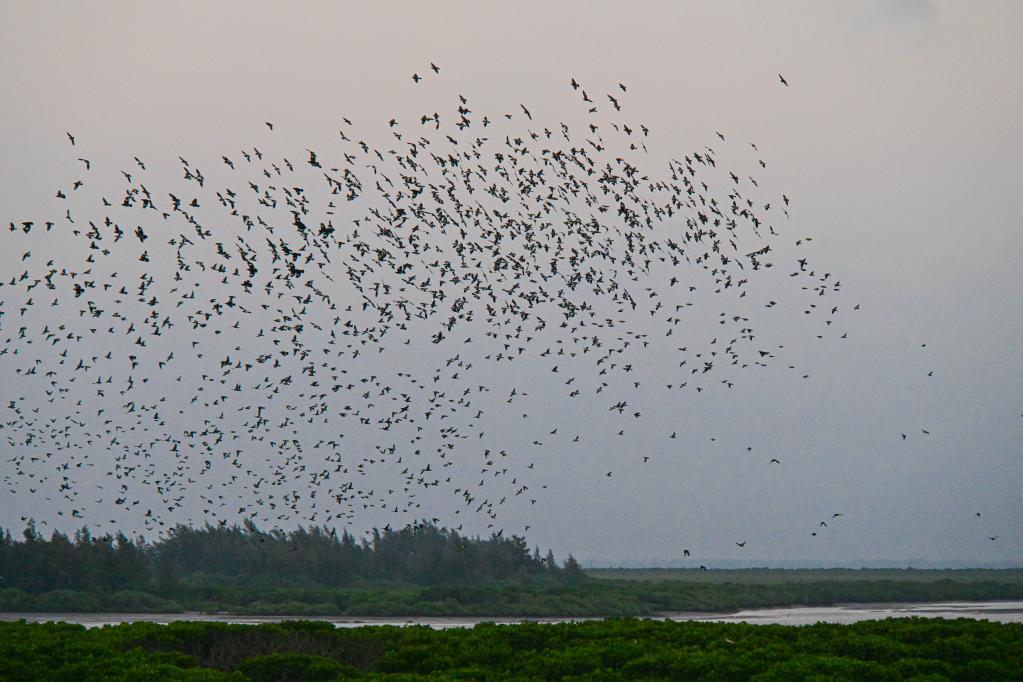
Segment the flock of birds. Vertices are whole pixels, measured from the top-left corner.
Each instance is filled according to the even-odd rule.
[[[172,183],[137,156],[121,170],[117,189],[97,175],[107,164],[78,156],[79,174],[54,194],[59,207],[52,218],[11,221],[4,251],[17,268],[0,285],[0,377],[7,388],[0,410],[0,434],[6,445],[2,482],[11,501],[44,497],[56,523],[137,524],[161,534],[180,522],[352,523],[369,513],[392,514],[395,521],[430,516],[441,508],[483,519],[499,535],[504,505],[534,506],[546,495],[545,462],[590,441],[600,427],[619,437],[629,465],[647,463],[652,453],[630,450],[628,435],[642,430],[643,404],[673,400],[670,394],[730,389],[742,373],[779,360],[784,345],[764,343],[753,325],[787,305],[821,341],[846,339],[845,317],[860,306],[832,302],[842,283],[800,255],[775,268],[775,255],[805,248],[813,238],[787,235],[789,196],[761,191],[754,173],[719,167],[719,150],[706,145],[652,170],[649,127],[625,120],[626,85],[594,97],[573,78],[569,85],[584,124],[543,125],[527,107],[488,117],[462,95],[449,112],[424,112],[408,127],[389,119],[385,146],[370,145],[344,116],[333,143],[291,157],[266,151],[280,131],[267,121],[265,143],[221,155],[212,169],[179,157],[179,178]],[[755,144],[743,145],[758,172],[767,166]],[[673,447],[679,433],[662,434]],[[74,153],[83,147],[68,133]]]

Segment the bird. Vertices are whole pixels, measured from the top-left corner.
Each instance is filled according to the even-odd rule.
[[[679,155],[662,170],[641,162],[640,140],[657,138],[648,126],[590,106],[585,128],[547,120],[520,103],[524,116],[485,116],[460,95],[449,109],[421,114],[413,133],[391,116],[387,143],[374,145],[344,116],[336,160],[320,147],[266,155],[250,143],[211,170],[178,157],[180,186],[162,183],[160,173],[125,174],[115,217],[99,180],[76,184],[74,211],[65,206],[68,229],[46,233],[12,223],[11,239],[22,239],[26,276],[0,289],[8,315],[25,318],[25,338],[10,338],[0,350],[0,376],[16,376],[27,397],[3,412],[5,432],[32,436],[14,454],[34,454],[50,448],[71,467],[81,447],[93,452],[85,461],[129,487],[114,498],[133,515],[127,491],[143,487],[162,502],[140,519],[147,530],[189,515],[186,492],[205,491],[199,518],[226,524],[255,513],[270,523],[354,522],[360,514],[415,515],[437,491],[496,528],[507,507],[543,505],[543,465],[534,453],[556,458],[562,401],[572,399],[592,420],[596,441],[613,432],[633,446],[657,423],[637,403],[685,392],[697,399],[733,385],[743,368],[770,365],[779,351],[754,344],[757,321],[741,304],[756,297],[786,304],[782,294],[814,302],[806,316],[815,321],[836,314],[834,305],[815,307],[820,295],[838,296],[835,279],[803,258],[790,289],[757,289],[779,243],[767,201],[754,201],[758,178],[735,165],[723,185],[712,170],[719,161],[710,147]],[[497,395],[522,407],[519,433],[503,433],[501,412],[488,399]],[[713,338],[686,331],[685,317],[702,313],[721,318]],[[49,283],[55,298],[48,318],[31,301]],[[476,464],[468,442],[483,450],[479,474],[466,483],[457,472]],[[550,381],[542,391],[521,387],[536,367]],[[607,99],[621,113],[629,90],[621,83]],[[417,369],[399,372],[396,359],[412,352]],[[665,374],[664,388],[652,390],[642,374]],[[28,415],[26,408],[57,416],[51,425]],[[16,500],[36,486],[15,478]],[[346,443],[365,436],[365,453],[355,454]],[[228,508],[239,487],[255,494]],[[62,240],[81,242],[81,259]],[[38,356],[38,372],[22,363]],[[577,466],[600,466],[580,456]]]
[[[781,83],[785,86],[787,87],[789,85],[785,78],[780,74],[779,73],[779,78]]]

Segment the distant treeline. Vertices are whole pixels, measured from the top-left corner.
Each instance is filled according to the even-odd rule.
[[[95,536],[85,527],[71,537],[56,531],[46,540],[30,523],[18,541],[9,532],[0,530],[0,589],[15,589],[34,594],[60,590],[87,591],[176,591],[180,589],[230,585],[253,587],[339,587],[369,583],[392,582],[426,585],[538,579],[570,583],[585,580],[583,571],[571,555],[560,567],[550,549],[544,556],[536,548],[531,552],[522,536],[473,538],[424,522],[396,530],[375,530],[361,543],[348,533],[320,527],[290,531],[262,531],[249,522],[243,526],[176,527],[163,539],[150,543],[118,533]]]
[[[821,606],[845,603],[970,601],[1023,599],[1023,585],[1018,582],[888,581],[881,580],[798,582],[767,584],[714,583],[701,584],[675,580],[660,583],[641,581],[587,580],[578,584],[544,578],[484,583],[472,582],[428,586],[396,583],[367,583],[350,587],[259,587],[227,585],[153,587],[147,590],[87,591],[61,589],[34,594],[18,589],[0,589],[0,612],[35,612],[66,613],[79,612],[166,613],[196,612],[250,615],[333,616],[359,617],[466,616],[484,617],[635,616],[669,612],[718,611],[796,605]]]
[[[529,550],[523,537],[470,538],[427,524],[374,532],[364,541],[320,528],[265,532],[251,525],[240,527],[177,528],[164,539],[151,543],[121,535],[95,537],[83,529],[70,538],[57,532],[44,540],[30,524],[20,541],[0,532],[0,612],[208,612],[316,616],[521,616],[622,616],[684,611],[725,611],[743,608],[797,605],[817,606],[843,603],[1023,599],[1023,582],[1018,571],[986,571],[958,581],[940,572],[931,580],[916,575],[885,580],[871,574],[831,579],[827,571],[772,571],[770,580],[741,571],[688,571],[688,579],[633,580],[589,578],[571,556],[560,566],[551,551]]]

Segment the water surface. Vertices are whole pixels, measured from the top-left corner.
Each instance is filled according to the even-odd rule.
[[[1023,601],[997,601],[993,602],[954,602],[899,604],[855,604],[826,607],[791,607],[743,610],[733,613],[680,613],[662,614],[652,618],[679,621],[743,622],[753,624],[807,625],[819,622],[844,624],[895,617],[969,618],[1008,623],[1023,623]],[[245,616],[191,613],[164,614],[26,613],[0,613],[0,620],[8,621],[22,619],[35,622],[60,621],[94,627],[140,621],[164,624],[181,621],[218,622],[241,624],[271,623],[299,619],[328,621],[339,627],[356,627],[376,625],[404,626],[423,625],[438,629],[473,626],[484,622],[502,624],[527,622],[554,623],[593,620],[598,618],[518,618],[496,617],[430,617],[398,618],[390,617],[370,618],[280,616]]]

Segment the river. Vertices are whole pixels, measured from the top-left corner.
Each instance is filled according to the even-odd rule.
[[[662,614],[653,618],[678,621],[744,622],[754,624],[806,625],[821,622],[843,624],[894,617],[971,618],[1007,623],[1023,623],[1023,601],[998,601],[994,602],[955,602],[900,604],[855,604],[826,607],[793,607],[745,610],[732,613],[682,613]],[[21,613],[0,613],[0,620],[7,621],[23,619],[36,622],[59,621],[84,625],[89,628],[128,622],[144,621],[164,624],[177,621],[223,622],[241,624],[269,623],[302,618],[295,616],[242,616],[192,613],[167,614]],[[556,623],[596,619],[584,618],[542,618],[528,619],[497,617],[347,618],[339,617],[307,618],[311,620],[325,620],[339,627],[354,627],[378,625],[404,626],[423,625],[438,629],[473,626],[485,622],[504,624],[525,622]]]

